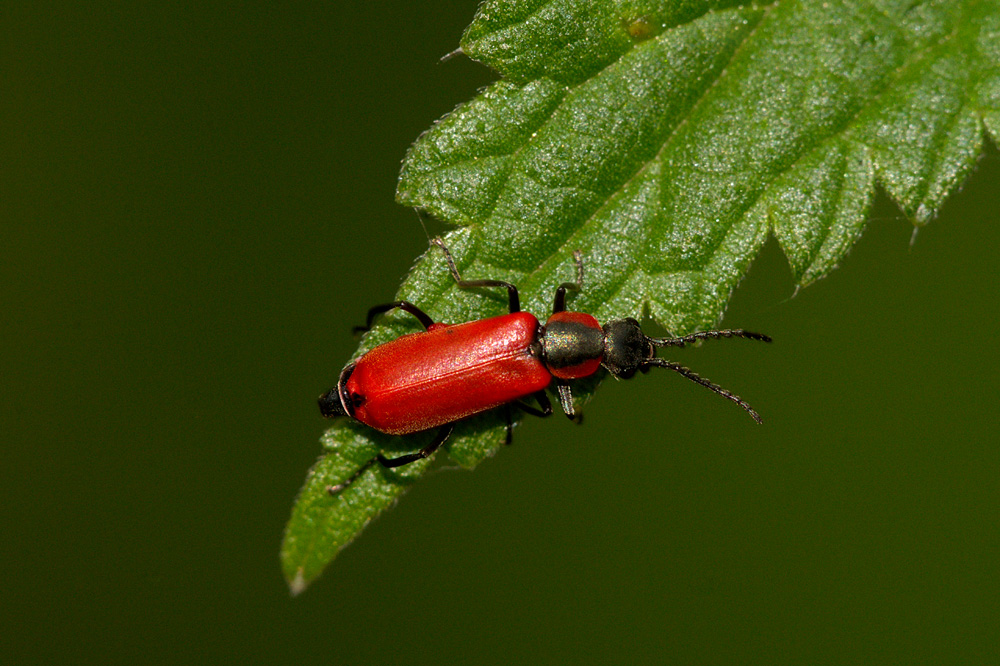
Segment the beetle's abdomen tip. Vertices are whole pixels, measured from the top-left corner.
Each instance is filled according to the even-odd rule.
[[[339,396],[339,391],[336,387],[326,393],[319,396],[318,403],[321,414],[326,418],[333,418],[339,416],[345,415]]]

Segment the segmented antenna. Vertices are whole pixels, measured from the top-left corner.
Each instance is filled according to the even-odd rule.
[[[750,405],[738,396],[700,376],[688,368],[679,364],[662,358],[652,357],[644,361],[642,365],[661,367],[672,370],[692,381],[707,388],[742,407],[759,424],[763,423],[761,417]]]
[[[769,336],[741,329],[729,329],[725,330],[719,330],[705,331],[679,337],[661,338],[649,338],[649,342],[655,346],[660,347],[665,347],[669,346],[682,347],[689,343],[707,339],[740,338],[755,340],[769,343],[773,341]]]

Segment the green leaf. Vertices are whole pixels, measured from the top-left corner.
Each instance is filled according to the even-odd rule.
[[[926,224],[973,169],[987,133],[996,141],[1000,131],[1000,0],[841,2],[827,0],[738,6],[730,2],[626,0],[497,0],[485,2],[461,42],[464,53],[498,70],[504,78],[436,124],[413,144],[402,169],[397,199],[461,227],[447,236],[464,276],[504,279],[520,285],[526,311],[545,313],[556,285],[573,277],[572,251],[582,250],[586,263],[585,289],[571,304],[602,319],[648,315],[674,333],[684,333],[717,325],[733,290],[770,233],[777,237],[800,287],[824,276],[838,264],[861,233],[876,186],[881,186],[916,225]],[[325,486],[346,479],[377,450],[414,451],[423,438],[392,439],[346,423],[328,432],[325,442],[338,447],[313,469],[290,521],[283,554],[286,574],[296,590],[307,584],[368,520],[392,501],[423,468],[390,473],[375,465],[339,498],[322,497]],[[462,321],[503,312],[504,294],[456,290],[437,250],[419,262],[397,296],[417,303],[437,320]],[[472,468],[500,447],[502,426],[494,414],[463,424],[447,447],[449,456]],[[365,337],[365,349],[417,328],[409,318],[394,313]]]
[[[294,508],[285,539],[282,555],[285,574],[293,594],[298,594],[320,573],[334,553],[353,539],[373,517],[390,506],[395,499],[404,492],[409,482],[423,471],[424,463],[410,465],[391,471],[375,464],[337,495],[332,495],[327,489],[348,479],[376,455],[377,449],[363,426],[352,423],[329,430],[321,440],[327,453],[311,468]]]

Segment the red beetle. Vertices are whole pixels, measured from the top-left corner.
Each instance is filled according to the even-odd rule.
[[[403,300],[370,308],[364,330],[368,329],[377,315],[398,307],[416,317],[427,331],[409,334],[374,348],[343,369],[337,386],[319,397],[320,413],[329,418],[346,415],[387,434],[402,435],[442,427],[433,442],[418,452],[391,459],[378,455],[342,484],[328,488],[331,493],[339,492],[377,461],[389,469],[428,457],[448,439],[456,420],[512,403],[535,416],[550,416],[553,410],[545,391],[554,381],[563,411],[577,421],[569,380],[591,376],[603,367],[622,380],[653,367],[666,367],[740,405],[760,424],[760,416],[741,398],[701,377],[685,367],[656,356],[656,347],[679,346],[700,340],[737,337],[770,342],[769,336],[738,329],[705,331],[682,337],[654,338],[645,335],[634,318],[610,321],[602,327],[593,315],[565,310],[566,291],[582,289],[583,266],[579,251],[573,254],[577,268],[577,281],[557,287],[552,314],[543,325],[531,313],[521,312],[517,287],[500,280],[463,280],[446,245],[437,237],[431,242],[442,250],[451,273],[459,287],[504,287],[509,295],[509,314],[455,325],[437,323],[413,304]],[[541,410],[521,401],[533,395]]]

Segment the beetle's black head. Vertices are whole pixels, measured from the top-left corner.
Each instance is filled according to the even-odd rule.
[[[649,337],[642,332],[639,322],[634,317],[620,320],[610,321],[604,325],[605,347],[603,365],[615,376],[626,380],[632,376],[646,365],[645,361],[655,355],[655,349]]]
[[[610,322],[604,326],[605,342],[604,366],[617,377],[625,379],[632,377],[638,371],[646,372],[652,367],[662,367],[673,371],[737,404],[747,411],[756,422],[761,423],[760,417],[754,409],[739,397],[701,377],[686,367],[668,360],[656,357],[656,348],[661,347],[682,347],[688,344],[708,339],[739,338],[770,342],[769,336],[740,329],[735,329],[704,331],[680,337],[650,338],[643,333],[637,320],[629,318]]]

